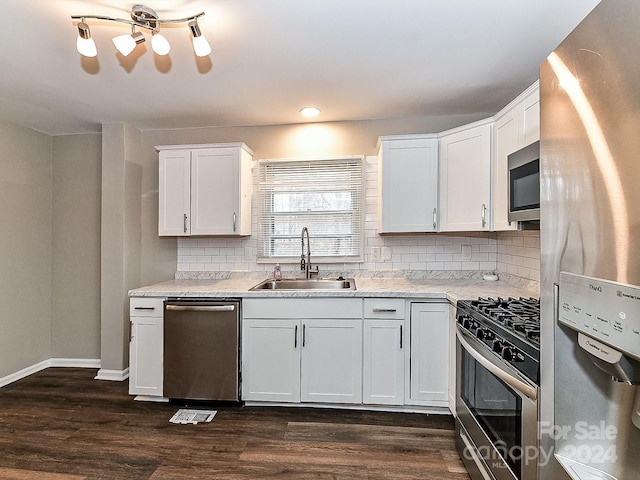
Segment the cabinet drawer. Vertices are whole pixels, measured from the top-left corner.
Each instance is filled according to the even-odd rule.
[[[405,315],[405,299],[399,299],[371,298],[366,298],[364,301],[364,318],[374,318],[397,319],[404,319]]]
[[[134,297],[130,298],[130,316],[163,317],[164,302],[164,298]]]
[[[260,299],[249,298],[243,300],[243,318],[266,318],[279,319],[290,318],[295,319],[328,318],[336,319],[341,318],[362,318],[362,300],[358,298],[282,298]]]

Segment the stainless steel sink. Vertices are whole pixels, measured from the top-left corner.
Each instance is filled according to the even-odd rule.
[[[347,279],[340,278],[338,279],[285,279],[279,280],[267,279],[249,289],[250,291],[269,290],[356,290],[355,280],[351,278]]]

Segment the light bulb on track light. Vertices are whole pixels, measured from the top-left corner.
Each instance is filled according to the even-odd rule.
[[[212,51],[210,46],[208,42],[201,32],[199,28],[198,24],[196,20],[192,20],[189,24],[193,37],[193,45],[194,51],[197,56],[202,57],[209,55]]]
[[[82,55],[88,57],[95,57],[97,54],[97,49],[94,41],[91,37],[89,27],[84,21],[78,22],[77,52]]]
[[[169,54],[170,50],[170,45],[167,39],[163,35],[156,31],[154,31],[152,35],[151,45],[154,52],[158,55],[163,56]]]
[[[113,38],[112,40],[117,50],[124,56],[128,56],[135,48],[139,44],[145,41],[144,35],[140,32],[134,32],[129,35],[121,35]]]

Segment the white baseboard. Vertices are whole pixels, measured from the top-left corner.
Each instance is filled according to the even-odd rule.
[[[129,367],[125,368],[127,369],[121,370],[116,370],[100,369],[97,374],[94,378],[98,380],[119,381],[123,381],[129,378]]]
[[[164,397],[153,396],[147,395],[137,395],[134,399],[134,400],[139,401],[151,402],[164,403],[168,403],[171,399]]]
[[[49,367],[65,367],[88,368],[100,368],[101,363],[100,359],[87,359],[53,358],[49,360],[50,363]]]
[[[3,387],[9,384],[45,369],[50,367],[50,360],[45,360],[43,361],[1,378],[0,379],[0,387]]]
[[[2,387],[33,374],[50,367],[68,367],[100,369],[98,373],[95,378],[99,380],[124,381],[129,377],[129,368],[122,370],[108,370],[100,368],[101,363],[101,359],[86,359],[64,358],[53,358],[45,360],[4,377],[0,378],[0,387]]]

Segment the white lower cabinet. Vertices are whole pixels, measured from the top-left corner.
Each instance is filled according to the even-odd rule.
[[[363,389],[363,403],[367,404],[390,405],[404,405],[405,363],[406,342],[405,337],[405,299],[386,299],[366,298],[364,302]]]
[[[369,404],[392,405],[404,405],[404,357],[403,320],[382,320],[364,319],[364,351],[363,374],[363,403]]]
[[[164,305],[162,298],[130,298],[130,315],[131,329],[130,338],[129,393],[133,395],[141,395],[162,397],[163,393],[163,315]]]
[[[310,319],[302,321],[303,336],[301,354],[301,402],[346,403],[362,403],[361,387],[362,383],[362,319]]]
[[[348,403],[362,403],[362,299],[245,299],[243,303],[242,398],[246,401]]]
[[[245,319],[243,323],[243,361],[242,396],[244,400],[288,402],[300,402],[300,321],[289,319]]]
[[[405,404],[414,405],[448,407],[449,361],[449,307],[447,302],[412,302],[410,316],[410,342],[411,354],[409,360],[409,367],[410,377]]]
[[[449,396],[449,302],[428,300],[407,300],[403,298],[340,298],[324,299],[250,298],[243,300],[242,355],[242,400],[250,402],[353,404],[396,406],[447,407]]]

